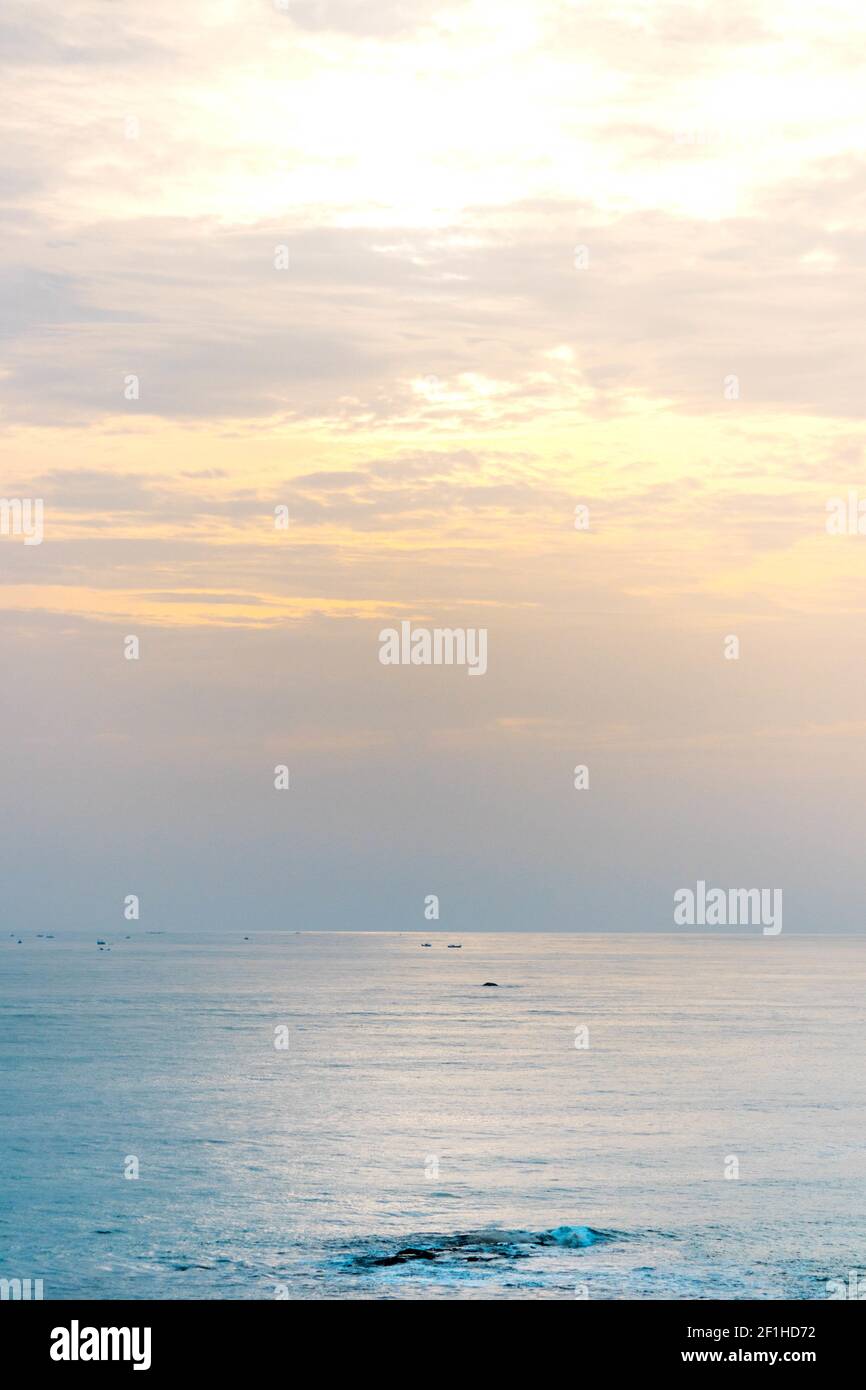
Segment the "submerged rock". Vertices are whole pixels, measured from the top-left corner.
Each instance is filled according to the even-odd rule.
[[[406,1263],[413,1260],[435,1260],[439,1252],[415,1247],[408,1247],[397,1252],[391,1256],[382,1256],[372,1261],[381,1266],[388,1266]]]
[[[351,1257],[351,1263],[357,1268],[387,1267],[411,1264],[416,1261],[431,1262],[444,1266],[466,1263],[490,1263],[514,1261],[530,1257],[538,1248],[557,1247],[562,1249],[583,1248],[602,1240],[613,1239],[616,1233],[597,1231],[589,1227],[561,1226],[551,1230],[537,1231],[491,1229],[438,1235],[419,1235],[418,1242],[386,1249],[366,1250]]]

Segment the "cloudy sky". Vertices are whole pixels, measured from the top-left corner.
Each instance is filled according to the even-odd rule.
[[[862,400],[866,217],[866,12],[854,4],[526,0],[149,0],[6,0],[1,18],[0,493],[45,501],[44,543],[0,535],[2,874],[9,929],[121,928],[124,895],[140,894],[142,929],[262,927],[425,930],[424,896],[439,895],[442,930],[672,929],[673,890],[697,882],[785,890],[785,931],[861,930],[866,536],[827,534],[827,500],[866,488]],[[380,666],[378,631],[401,621],[488,629],[488,672]],[[290,792],[274,791],[274,765],[291,767]],[[590,767],[590,790],[574,790],[574,765]],[[140,637],[140,660],[123,659],[128,634]],[[740,660],[724,659],[727,636],[739,637]],[[575,506],[589,508],[589,529],[575,529]]]

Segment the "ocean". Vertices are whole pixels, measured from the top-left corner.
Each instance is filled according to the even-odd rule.
[[[865,1065],[866,939],[705,932],[671,935],[297,933],[252,931],[148,933],[132,922],[114,937],[9,935],[0,945],[2,1132],[0,1136],[0,1277],[43,1279],[44,1298],[271,1299],[817,1299],[866,1263]]]

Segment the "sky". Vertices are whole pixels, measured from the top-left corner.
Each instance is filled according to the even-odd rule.
[[[784,932],[861,932],[866,534],[828,532],[828,502],[866,491],[862,395],[866,217],[866,10],[847,4],[369,0],[6,1],[0,21],[0,497],[43,500],[43,543],[1,533],[0,870],[8,930],[673,931],[673,893],[695,883],[784,890]],[[403,623],[487,631],[487,669],[381,665],[379,632]],[[122,913],[128,894],[141,900],[134,925]]]

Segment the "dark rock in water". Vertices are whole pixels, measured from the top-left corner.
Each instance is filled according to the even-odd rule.
[[[440,1252],[435,1250],[411,1247],[407,1247],[389,1256],[371,1256],[358,1261],[368,1264],[378,1266],[390,1266],[407,1263],[413,1260],[435,1260]]]
[[[453,1268],[457,1265],[467,1263],[493,1264],[511,1262],[531,1257],[540,1248],[557,1248],[561,1250],[581,1249],[615,1237],[615,1233],[577,1226],[562,1226],[549,1230],[501,1230],[497,1228],[437,1235],[419,1235],[419,1245],[392,1246],[390,1250],[367,1250],[352,1257],[350,1262],[357,1268],[370,1268],[406,1265],[416,1261],[432,1262]]]
[[[497,982],[486,981],[482,987],[498,987]]]
[[[102,946],[104,946],[106,943],[104,939],[97,939],[96,944]]]

